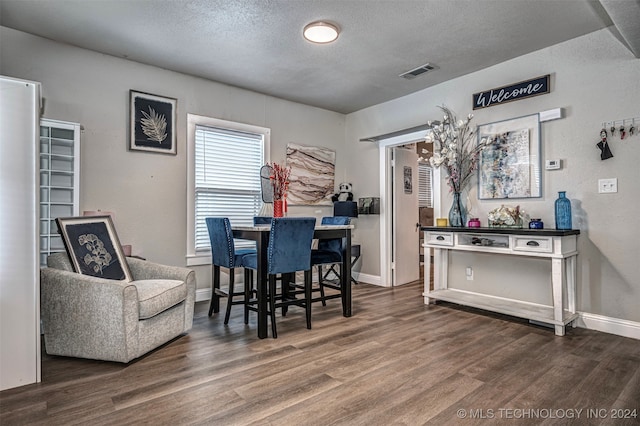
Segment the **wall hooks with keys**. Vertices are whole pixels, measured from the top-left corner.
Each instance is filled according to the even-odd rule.
[[[632,137],[640,134],[636,122],[640,123],[640,117],[633,117],[620,120],[608,121],[602,123],[602,129],[605,133],[605,137],[609,136],[609,139],[616,137],[622,140],[627,140]]]

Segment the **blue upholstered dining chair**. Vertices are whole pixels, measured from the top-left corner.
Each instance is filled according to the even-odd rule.
[[[307,328],[311,330],[311,292],[312,288],[311,251],[316,218],[311,218],[297,217],[293,218],[272,218],[271,223],[269,242],[267,252],[268,266],[267,264],[268,284],[269,312],[271,319],[273,337],[277,339],[277,331],[275,317],[275,310],[280,307],[286,308],[293,305],[305,308]],[[277,294],[276,281],[277,274],[291,274],[299,271],[304,271],[304,279],[305,295],[303,299],[287,298],[287,284],[283,281],[281,292]],[[257,254],[250,254],[244,257],[244,267],[257,270]]]
[[[273,218],[270,216],[256,216],[253,218],[253,222],[254,226],[261,225],[270,225]]]
[[[235,249],[230,222],[228,218],[219,218],[209,217],[205,219],[207,226],[211,244],[212,264],[212,296],[208,315],[211,316],[213,312],[219,312],[219,304],[220,296],[228,296],[224,324],[228,324],[232,305],[244,304],[245,308],[245,324],[248,323],[248,315],[249,309],[247,305],[251,294],[251,290],[250,282],[247,282],[246,278],[243,292],[236,292],[234,288],[235,286],[235,268],[244,266],[243,258],[247,255],[256,253],[256,249]],[[226,294],[220,289],[220,268],[222,267],[229,269],[229,288]],[[234,300],[234,296],[242,296],[242,300]]]
[[[326,306],[325,286],[341,292],[341,287],[340,282],[336,284],[326,280],[323,274],[322,266],[328,264],[339,264],[339,270],[340,280],[342,276],[342,263],[343,241],[340,237],[335,239],[322,239],[318,241],[318,248],[311,251],[311,260],[312,266],[318,266],[318,284],[323,306]],[[332,217],[322,217],[322,225],[349,225],[351,217],[342,216],[334,216]]]

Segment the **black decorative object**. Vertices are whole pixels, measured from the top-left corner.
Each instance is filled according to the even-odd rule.
[[[354,201],[336,201],[334,204],[334,216],[350,217],[358,217],[358,204]]]
[[[366,197],[364,198],[359,198],[358,206],[358,210],[359,214],[380,214],[380,197]]]
[[[607,132],[605,128],[603,128],[600,133],[601,140],[595,145],[601,150],[601,160],[605,160],[613,157],[613,155],[609,147],[607,139]]]

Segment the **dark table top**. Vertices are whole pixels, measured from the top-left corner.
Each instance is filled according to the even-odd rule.
[[[447,227],[425,226],[420,229],[424,231],[451,232],[466,233],[491,234],[524,235],[533,236],[560,236],[579,235],[581,231],[577,229],[567,230],[545,229],[513,228],[492,228],[482,227],[478,228],[460,227]]]

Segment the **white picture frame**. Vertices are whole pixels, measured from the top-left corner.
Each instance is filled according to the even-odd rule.
[[[497,199],[537,198],[542,196],[541,167],[540,123],[538,113],[526,116],[480,125],[477,132],[479,142],[485,138],[489,140],[486,147],[480,154],[478,160],[478,198],[482,200]]]

